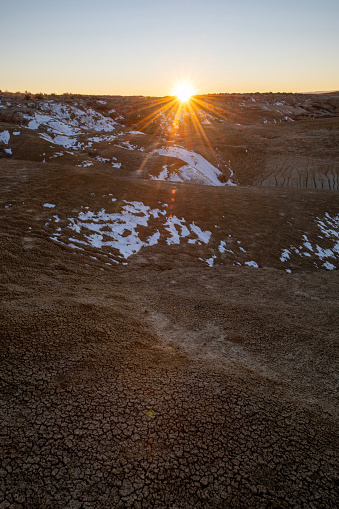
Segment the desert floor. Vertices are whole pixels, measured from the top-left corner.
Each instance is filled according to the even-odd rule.
[[[221,187],[138,178],[98,163],[89,167],[4,157],[0,162],[2,196],[1,219],[1,430],[0,508],[181,508],[335,508],[338,500],[338,256],[333,243],[339,198],[335,189],[256,186]],[[126,227],[119,238],[120,247],[134,231],[134,251],[129,257],[103,243],[111,228],[119,229],[123,223]],[[286,248],[291,258],[284,259]]]

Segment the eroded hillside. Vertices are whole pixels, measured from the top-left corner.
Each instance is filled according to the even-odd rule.
[[[286,94],[258,94],[197,96],[186,106],[171,98],[73,96],[69,95],[57,96],[1,94],[0,99],[0,139],[2,155],[16,159],[74,164],[83,167],[105,164],[135,178],[145,178],[213,184],[243,185],[338,189],[338,164],[339,94],[334,93],[322,95]]]
[[[155,253],[164,246],[180,246],[180,252],[209,265],[220,264],[278,268],[287,270],[324,268],[330,270],[338,267],[339,250],[338,229],[339,221],[337,195],[325,192],[338,189],[338,162],[339,94],[322,95],[264,94],[198,96],[185,106],[172,98],[56,96],[2,94],[0,108],[0,140],[3,163],[14,169],[21,168],[26,180],[14,194],[4,194],[6,215],[27,209],[29,195],[30,229],[34,226],[37,217],[41,218],[43,230],[53,242],[73,248],[80,254],[89,251],[106,259],[106,263],[125,263],[129,257],[139,252]],[[72,185],[66,190],[63,182],[77,180],[76,195]],[[44,180],[44,193],[38,190],[40,178]]]

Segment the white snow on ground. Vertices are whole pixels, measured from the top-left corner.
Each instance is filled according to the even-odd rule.
[[[172,235],[167,240],[167,245],[176,244],[180,244],[180,239],[189,235],[190,233],[189,229],[184,225],[186,219],[182,218],[181,220],[174,216],[171,218],[170,216],[165,223],[165,228]],[[180,231],[175,227],[177,226],[179,227]]]
[[[302,240],[300,246],[291,246],[287,249],[283,249],[282,253],[280,257],[281,263],[291,259],[291,255],[296,256],[312,258],[316,257],[320,261],[314,261],[314,265],[318,268],[318,263],[322,262],[322,267],[328,270],[332,270],[336,268],[332,261],[339,261],[339,215],[333,216],[333,218],[330,214],[326,213],[323,218],[316,218],[315,222],[320,231],[316,243],[311,243],[311,242],[306,234],[302,235]]]
[[[183,165],[178,171],[179,174],[171,174],[168,178],[169,181],[188,182],[193,182],[201,184],[210,185],[210,179],[206,178],[203,174],[197,174],[197,170],[189,165]]]
[[[154,210],[140,202],[126,202],[119,213],[108,213],[103,209],[97,213],[89,211],[80,213],[77,219],[69,219],[71,223],[68,227],[82,234],[86,230],[96,233],[84,234],[85,238],[89,244],[100,249],[105,246],[112,247],[118,250],[123,257],[126,258],[139,251],[141,247],[154,244],[157,238],[155,234],[151,235],[146,241],[141,241],[136,230],[137,226],[147,226],[149,218],[157,216],[159,210]]]
[[[47,134],[43,133],[39,135],[41,136],[40,137],[53,144],[59,145],[64,147],[65,148],[71,148],[71,147],[76,149],[77,139],[75,138],[71,138],[67,136],[63,135],[57,135],[53,138]]]
[[[325,262],[323,265],[323,267],[327,269],[328,270],[333,270],[337,268],[332,264],[329,262]]]
[[[61,243],[59,238],[62,233],[63,239],[68,236],[66,244],[70,247],[89,246],[101,251],[101,255],[112,261],[120,263],[143,248],[153,246],[161,242],[170,245],[178,245],[185,241],[190,245],[207,246],[212,238],[212,232],[203,229],[194,222],[189,223],[183,218],[169,215],[168,204],[161,204],[159,208],[152,209],[141,202],[133,202],[123,201],[116,212],[108,212],[104,209],[94,212],[87,207],[76,216],[67,218],[67,226],[62,228],[58,225],[66,223],[55,214],[45,223],[46,227],[54,228],[54,233],[50,238]],[[339,257],[339,216],[331,216],[327,214],[321,219],[316,217],[316,222],[320,229],[321,234],[316,241],[311,242],[306,234],[302,235],[302,242],[300,246],[283,249],[280,258],[281,262],[293,261],[294,256],[312,256],[316,267],[331,270],[337,269]],[[258,263],[251,259],[239,240],[236,240],[229,234],[226,240],[220,240],[217,253],[213,245],[214,254],[206,258],[198,258],[212,268],[218,257],[221,262],[228,261],[235,265],[259,268]],[[46,203],[42,206],[48,208],[55,208],[54,204]],[[117,202],[110,193],[107,197],[110,202]],[[318,245],[320,241],[326,241],[327,245]],[[286,272],[291,274],[291,268],[287,267]]]
[[[170,146],[163,148],[154,150],[153,153],[179,159],[186,163],[195,171],[197,177],[203,177],[203,180],[210,185],[221,186],[225,185],[218,180],[218,178],[222,173],[219,169],[214,166],[199,154],[192,151],[189,151],[181,147],[177,146]]]
[[[212,234],[210,231],[202,231],[200,227],[198,226],[193,222],[190,226],[191,230],[197,235],[198,239],[206,244],[209,242]]]
[[[48,132],[39,135],[46,140],[55,144],[64,146],[66,148],[79,148],[79,142],[76,140],[78,135],[88,130],[109,132],[116,131],[116,129],[121,127],[114,121],[110,117],[106,117],[90,108],[85,111],[77,107],[55,101],[47,100],[39,103],[40,112],[35,112],[34,115],[22,114],[22,118],[28,121],[28,128],[34,130],[43,128]],[[102,137],[96,141],[101,141]]]
[[[87,206],[74,217],[66,218],[67,226],[62,229],[62,234],[60,224],[66,224],[57,215],[51,216],[50,220],[46,222],[46,226],[53,228],[55,232],[50,238],[57,242],[79,249],[79,244],[97,249],[100,253],[111,261],[119,263],[136,253],[143,247],[149,247],[165,241],[168,246],[181,244],[183,241],[200,246],[207,246],[212,238],[212,231],[204,230],[194,222],[188,223],[185,218],[169,215],[168,204],[161,204],[159,208],[151,208],[141,202],[131,202],[125,201],[120,204],[119,210],[115,212],[108,212],[104,209],[93,213]],[[238,250],[238,254],[226,248],[226,241],[221,241],[219,247],[219,253],[228,252],[233,255],[233,263],[239,265],[245,265],[258,268],[258,264],[252,260],[245,262],[243,253],[247,252],[238,245],[242,242],[233,240],[229,234],[227,242],[233,242],[234,247]],[[209,258],[198,258],[212,268],[218,254],[213,254]],[[111,201],[116,202],[110,193],[107,197]],[[243,262],[234,261],[234,256]],[[44,206],[52,207],[51,203]],[[58,239],[63,234],[63,240]],[[63,241],[68,236],[68,242]]]
[[[184,165],[179,169],[177,173],[170,174],[167,180],[169,181],[186,182],[190,182],[198,184],[207,185],[211,185],[210,178],[206,177],[201,173],[197,173],[196,169],[188,165]]]
[[[110,159],[109,158],[105,158],[100,156],[97,156],[96,159],[97,160],[100,162],[106,163],[110,161]]]
[[[57,102],[47,101],[43,104],[43,109],[47,110],[59,120],[63,122],[67,120],[67,124],[80,129],[91,129],[95,131],[100,131],[111,132],[115,130],[118,124],[109,117],[105,117],[101,113],[97,112],[91,108],[88,108],[84,111],[74,106],[65,105]]]
[[[40,125],[39,121],[35,118],[31,120],[30,120],[27,127],[30,129],[34,130],[38,129]],[[29,119],[30,117],[27,115],[24,116]],[[37,115],[36,113],[35,115]]]
[[[84,168],[92,166],[94,164],[93,161],[87,160],[89,161],[85,161],[80,164],[76,165],[78,167],[84,167]]]
[[[0,133],[0,142],[2,142],[6,144],[8,144],[8,143],[10,139],[10,134],[8,130],[6,130]]]
[[[325,213],[325,215],[323,219],[321,221],[318,217],[316,220],[317,223],[322,232],[326,237],[330,238],[332,237],[339,240],[339,215],[332,217],[327,213]],[[338,250],[338,246],[336,246],[337,248]]]
[[[54,159],[52,158],[60,157],[64,155],[64,152],[55,152],[54,154],[49,157],[49,159]]]
[[[237,186],[237,184],[232,181],[232,177],[234,176],[234,172],[231,168],[231,163],[229,159],[228,165],[228,169],[230,172],[230,176],[225,185],[230,186]]]
[[[96,137],[88,138],[88,141],[92,141],[96,143],[98,143],[102,141],[103,141],[103,137],[95,136]]]
[[[288,249],[284,249],[282,252],[280,259],[283,263],[284,262],[290,258],[290,251]]]
[[[6,149],[4,149],[6,153],[9,153],[7,154],[12,155],[12,149],[10,148]]]
[[[120,255],[126,258],[138,252],[143,246],[154,245],[156,238],[154,234],[144,241],[139,238],[137,230],[138,226],[147,226],[149,218],[158,212],[140,202],[125,202],[125,205],[121,208],[121,212],[113,213],[108,213],[103,209],[98,212],[93,212],[89,211],[79,213],[78,218],[69,218],[70,223],[68,227],[78,233],[82,233],[85,243],[99,249],[106,247],[111,247],[119,251]],[[73,243],[77,240],[73,238]]]
[[[210,267],[213,267],[214,263],[214,259],[216,258],[216,255],[214,255],[210,258],[206,259],[204,259],[200,257],[198,259],[202,261],[207,263]]]
[[[168,216],[168,204],[163,204],[161,209],[157,208],[152,209],[141,202],[132,202],[124,201],[118,212],[110,213],[103,209],[97,212],[93,212],[88,209],[80,212],[77,217],[67,219],[68,227],[63,229],[63,236],[67,235],[73,246],[78,244],[90,246],[103,251],[103,255],[108,256],[109,248],[114,250],[110,255],[126,259],[137,252],[143,247],[156,245],[160,241],[166,241],[167,245],[179,244],[184,238],[193,236],[198,243],[208,243],[212,232],[202,230],[196,223],[189,224],[182,218]],[[61,228],[55,224],[60,222],[59,216],[53,216],[45,225],[54,228],[55,232],[50,238],[61,243],[59,239]],[[153,232],[145,238],[144,227],[148,228]],[[139,236],[140,227],[143,234],[143,240]],[[76,232],[80,238],[76,238],[71,232]],[[52,204],[46,204],[44,206],[52,208]]]
[[[34,130],[39,129],[41,125],[47,126],[48,131],[52,132],[56,134],[60,134],[68,136],[73,136],[79,131],[78,127],[74,127],[74,122],[67,118],[63,121],[53,117],[52,115],[48,115],[35,112],[33,117],[28,124],[28,128]],[[31,117],[27,115],[23,117],[29,120]]]
[[[226,257],[231,260],[235,257],[237,261],[233,261],[232,263],[240,266],[244,265],[256,268],[259,268],[259,265],[255,261],[251,260],[244,259],[249,257],[246,250],[240,245],[241,241],[233,239],[231,233],[226,240],[221,240],[217,250],[221,253],[223,259]],[[232,245],[233,249],[230,249]],[[224,253],[229,253],[225,255]]]
[[[155,233],[148,238],[148,244],[149,246],[157,244],[161,236],[159,231],[156,231]]]
[[[191,181],[195,183],[209,185],[210,181],[201,175],[197,175],[197,173],[195,169],[187,165],[183,166],[177,170],[173,172],[169,172],[165,164],[162,171],[157,175],[159,176],[150,175],[151,180],[165,181],[174,182],[187,182]]]
[[[226,242],[224,241],[220,241],[220,245],[219,245],[218,249],[220,253],[224,253],[226,250]]]
[[[76,104],[71,104],[55,100],[40,100],[35,105],[36,109],[33,114],[21,113],[21,117],[24,121],[25,126],[29,129],[36,130],[41,138],[57,147],[57,146],[76,151],[91,147],[93,143],[107,142],[116,140],[117,136],[126,134],[119,123],[91,108],[86,108]],[[161,171],[159,175],[150,177],[155,180],[166,180],[178,182],[190,182],[199,184],[220,186],[227,185],[235,185],[232,179],[233,172],[230,168],[231,177],[225,184],[219,181],[222,172],[199,154],[181,147],[172,145],[153,152],[182,160],[185,164],[179,169],[173,172],[169,171],[165,172]],[[144,147],[138,147],[129,140],[119,142],[118,147],[130,150],[145,151]],[[144,132],[132,130],[127,133],[133,136],[145,136]],[[5,130],[5,134],[1,133],[1,141],[8,143],[9,132]],[[189,113],[182,113],[177,120],[180,123],[184,122]],[[98,135],[87,138],[88,130],[96,131]],[[103,135],[102,132],[109,133],[114,132],[114,135]],[[203,117],[208,122],[207,113]],[[16,131],[14,135],[19,135],[21,131]],[[120,165],[113,164],[114,167],[120,167]],[[103,105],[105,101],[98,100]]]
[[[140,148],[136,146],[131,144],[130,141],[122,141],[121,143],[114,145],[117,147],[129,150],[140,150],[142,149],[138,149]]]
[[[308,242],[308,239],[306,235],[301,236],[303,237],[304,241],[304,247],[309,250],[312,251],[313,251],[312,245]]]
[[[252,261],[247,261],[249,262],[245,262],[245,265],[255,268],[259,268],[258,264],[256,262]]]
[[[102,136],[96,136],[89,138],[88,137],[88,142],[93,142],[98,143],[102,142],[113,141],[116,139],[116,135],[104,135]],[[93,143],[89,143],[88,146],[91,146],[92,144]],[[116,133],[119,134],[121,133]]]
[[[221,240],[219,246],[218,245],[218,250],[221,254],[222,253],[228,252],[234,254],[234,251],[231,249],[227,249],[227,242],[228,240],[231,244],[233,241],[232,242],[232,237],[231,235],[227,236],[230,237],[225,241]]]
[[[163,169],[157,177],[151,175],[150,178],[152,180],[158,180],[162,181],[167,179],[168,174],[167,165],[163,165]]]

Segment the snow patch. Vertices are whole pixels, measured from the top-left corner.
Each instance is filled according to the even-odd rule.
[[[206,244],[209,242],[212,234],[213,233],[207,230],[206,231],[202,231],[200,227],[198,226],[193,222],[190,226],[191,231],[195,233],[200,241],[205,243]]]
[[[107,256],[113,248],[113,256],[118,256],[119,262],[138,252],[143,247],[154,246],[163,238],[168,245],[179,244],[184,239],[190,236],[197,237],[190,241],[207,244],[212,236],[211,232],[202,230],[199,226],[194,223],[188,224],[184,218],[172,217],[167,215],[168,204],[162,204],[162,208],[152,208],[140,202],[131,202],[125,201],[120,205],[119,212],[107,212],[104,208],[96,212],[92,211],[87,207],[80,211],[77,216],[67,218],[67,225],[62,232],[65,237],[69,231],[73,234],[68,234],[69,242],[75,245],[80,244],[89,246],[102,251],[102,255]],[[55,215],[45,225],[61,231],[60,227],[55,224],[60,222],[59,216]],[[43,205],[48,208],[55,208],[53,204],[47,203]],[[56,240],[60,233],[54,233],[51,239]],[[145,227],[151,230],[149,234],[145,236]],[[117,200],[109,195],[110,202]],[[77,234],[75,238],[73,231]],[[142,238],[139,237],[142,231]]]
[[[208,264],[210,266],[208,267],[213,267],[214,263],[214,259],[216,258],[216,255],[213,255],[213,256],[207,259],[204,259],[199,257],[198,259]]]
[[[6,144],[8,144],[8,143],[10,139],[10,134],[8,130],[6,130],[0,133],[0,142],[2,142]]]
[[[245,265],[250,266],[248,267],[259,268],[258,264],[254,261],[247,261],[249,262],[245,262]]]
[[[53,144],[60,145],[64,147],[65,148],[76,148],[75,145],[77,141],[76,138],[71,138],[67,136],[61,135],[56,135],[54,138],[47,134],[41,132],[40,137],[43,139]]]
[[[161,181],[166,180],[166,179],[168,175],[167,164],[163,165],[163,169],[159,174],[157,177],[151,175],[150,178],[152,180],[157,180]]]
[[[337,268],[332,264],[329,262],[325,262],[323,265],[323,267],[327,269],[328,270],[333,270]]]
[[[306,234],[302,234],[302,241],[300,246],[291,246],[287,249],[283,249],[280,259],[282,262],[286,262],[290,258],[292,254],[297,256],[310,258],[310,260],[315,258],[324,262],[321,266],[327,269],[332,270],[337,267],[327,260],[330,259],[339,260],[339,215],[333,216],[326,212],[323,218],[316,217],[315,222],[318,227],[320,232],[316,238],[316,242],[311,242]],[[314,265],[319,269],[317,261],[314,261]],[[327,239],[324,246],[324,237]]]
[[[210,185],[221,186],[225,185],[218,180],[218,176],[221,176],[221,171],[200,155],[192,151],[189,151],[181,147],[177,146],[171,146],[163,148],[154,150],[153,153],[179,159],[185,162],[191,168],[193,168],[198,178],[204,176],[204,181]]]
[[[290,258],[290,251],[288,249],[284,249],[282,253],[280,258],[281,262],[284,262]]]
[[[181,220],[174,216],[169,218],[165,223],[165,227],[172,236],[167,239],[167,245],[176,244],[180,244],[180,239],[189,235],[190,233],[187,227],[183,224],[185,221],[184,217]],[[178,229],[175,227],[178,226]]]
[[[79,167],[84,167],[84,168],[92,166],[94,163],[92,161],[88,160],[89,161],[84,161],[84,162],[78,165],[75,166]]]

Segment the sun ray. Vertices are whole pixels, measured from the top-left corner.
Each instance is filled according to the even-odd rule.
[[[213,150],[212,145],[211,145],[205,132],[198,117],[194,108],[191,104],[190,106],[190,112],[192,116],[192,120],[194,125],[198,130],[202,137],[210,147],[213,152]]]
[[[137,123],[136,126],[140,129],[144,129],[150,125],[153,122],[159,118],[162,114],[166,114],[166,113],[170,108],[174,107],[175,101],[173,98],[169,101],[165,102],[164,101],[158,109],[152,112],[146,117]]]
[[[195,94],[195,90],[193,86],[187,81],[181,81],[176,84],[173,91],[174,94],[178,99],[181,103],[185,103],[189,101],[191,97]]]
[[[146,155],[137,171],[139,175],[146,169],[149,161],[157,147],[165,145],[167,147],[176,144],[183,145],[189,150],[196,151],[211,161],[216,167],[220,168],[220,158],[214,149],[211,143],[210,138],[216,128],[213,121],[206,132],[205,126],[203,124],[208,115],[216,119],[228,117],[230,113],[225,107],[221,107],[218,103],[219,98],[211,96],[193,96],[187,92],[186,95],[178,92],[177,97],[166,97],[153,101],[151,100],[143,103],[139,111],[143,111],[146,116],[136,123],[133,127],[143,130],[153,124],[152,132],[151,151]],[[188,141],[193,139],[193,143],[188,143]],[[189,134],[194,133],[193,138]],[[192,87],[189,91],[194,91]]]
[[[195,97],[194,99],[204,111],[206,110],[212,114],[212,113],[216,114],[220,114],[223,118],[224,117],[230,114],[230,111],[224,108],[220,108],[217,104],[216,106],[215,101],[212,106],[201,98],[199,97]],[[213,101],[213,98],[209,99],[209,100]]]

